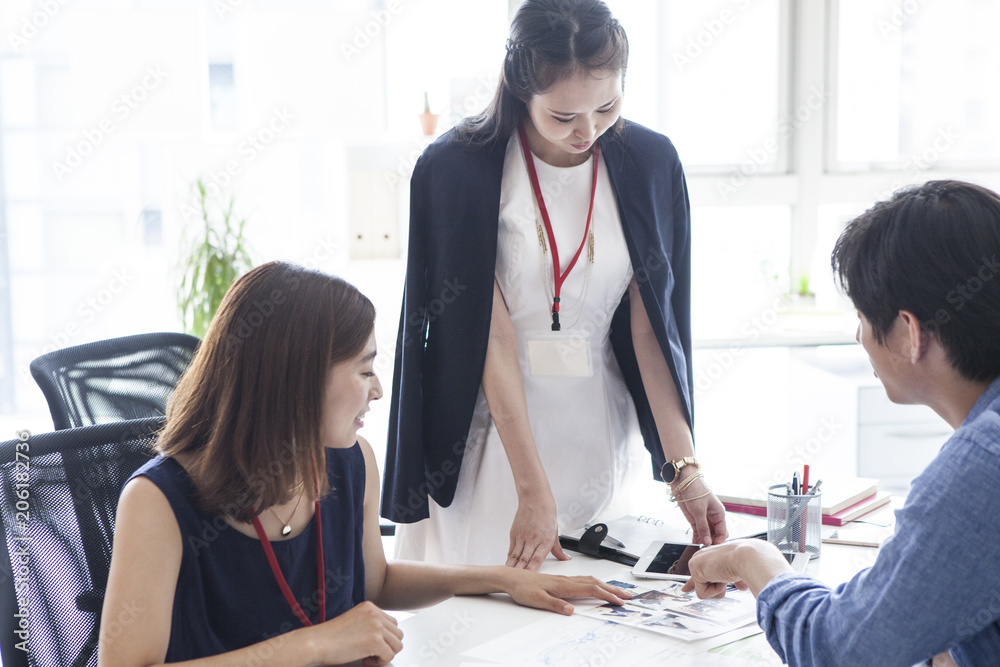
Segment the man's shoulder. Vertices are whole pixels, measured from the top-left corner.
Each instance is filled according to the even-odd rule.
[[[1000,379],[996,379],[987,388],[973,411],[973,415],[964,422],[954,434],[953,439],[968,441],[973,444],[1000,458]]]
[[[966,441],[996,456],[1000,465],[1000,405],[994,405],[987,409],[970,422],[962,425],[955,434],[954,438]]]

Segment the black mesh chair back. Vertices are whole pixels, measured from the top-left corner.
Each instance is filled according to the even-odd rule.
[[[151,333],[106,340],[62,349],[40,356],[31,362],[30,371],[45,395],[56,430],[126,420],[164,415],[167,400],[193,356],[199,341],[196,337],[178,333]]]
[[[134,471],[153,456],[152,447],[164,419],[150,418],[57,431],[0,443],[0,512],[5,540],[0,541],[0,650],[4,667],[80,667],[97,665],[98,630],[110,563],[118,496],[124,483]],[[110,619],[117,623],[127,624],[130,619]]]

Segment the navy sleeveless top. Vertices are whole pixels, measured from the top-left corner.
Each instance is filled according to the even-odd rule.
[[[158,457],[139,468],[131,477],[146,476],[165,494],[177,519],[183,543],[183,553],[174,599],[167,662],[199,658],[235,650],[303,626],[281,593],[260,542],[233,529],[222,517],[206,514],[198,508],[193,483],[182,466],[173,459]],[[359,444],[347,449],[326,449],[327,470],[332,491],[321,501],[324,549],[327,620],[343,613],[366,599],[362,544],[365,461]],[[314,625],[318,621],[317,558],[314,517],[305,530],[294,538],[271,542],[277,560],[295,598]]]

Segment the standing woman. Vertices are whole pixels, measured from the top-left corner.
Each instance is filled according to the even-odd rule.
[[[686,185],[676,152],[668,138],[620,117],[629,45],[624,31],[601,0],[525,0],[513,20],[497,93],[487,109],[437,140],[423,153],[412,175],[408,266],[397,346],[382,514],[399,523],[398,557],[538,568],[549,552],[564,560],[557,532],[581,527],[610,506],[625,484],[631,435],[641,433],[656,475],[664,479],[692,527],[694,541],[710,544],[726,540],[724,508],[706,485],[693,451],[690,310],[690,232]]]

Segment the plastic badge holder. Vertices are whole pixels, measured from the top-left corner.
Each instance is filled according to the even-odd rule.
[[[767,540],[784,553],[808,553],[811,559],[819,557],[821,546],[821,525],[822,513],[821,492],[806,495],[786,494],[787,487],[784,483],[769,487],[767,502]]]

